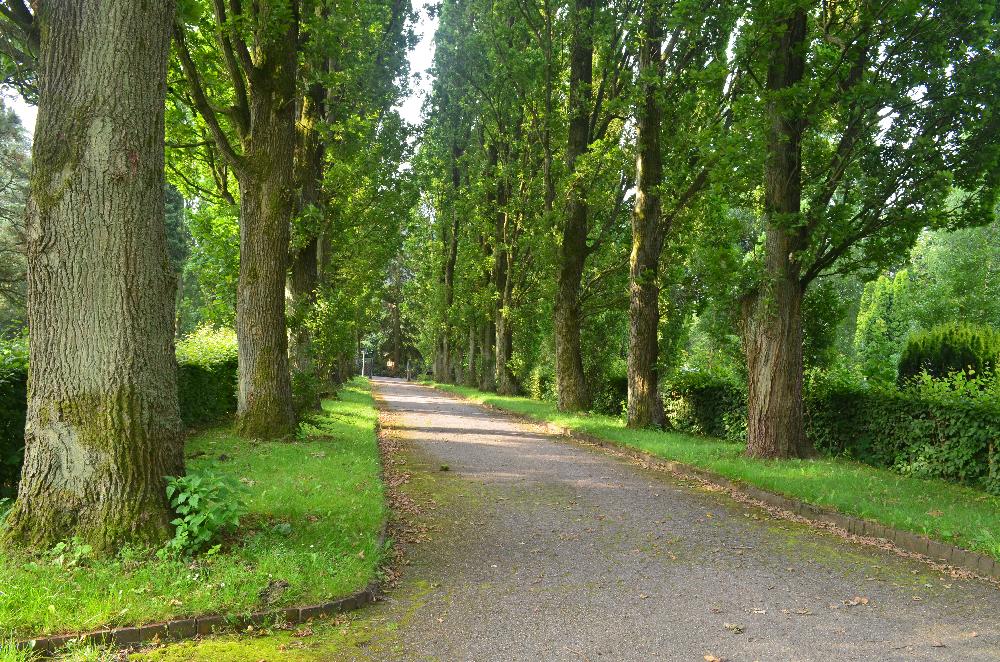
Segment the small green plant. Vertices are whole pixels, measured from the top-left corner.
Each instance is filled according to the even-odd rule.
[[[85,565],[93,551],[92,546],[86,544],[79,538],[75,536],[67,541],[59,542],[48,551],[46,555],[50,560],[52,565],[68,568],[73,568]]]
[[[166,491],[170,503],[178,517],[171,522],[176,527],[175,535],[157,554],[162,558],[178,558],[191,556],[201,552],[218,541],[223,534],[239,526],[240,517],[248,510],[243,500],[244,489],[230,477],[221,476],[209,470],[191,472],[181,477],[168,477]],[[220,545],[216,544],[208,550],[210,554],[218,551]]]

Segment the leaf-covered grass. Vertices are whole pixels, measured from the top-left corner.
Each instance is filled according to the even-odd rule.
[[[814,504],[991,555],[1000,560],[1000,498],[979,491],[938,480],[914,478],[839,458],[807,460],[756,460],[743,457],[744,445],[710,438],[656,430],[635,430],[626,428],[623,419],[590,414],[566,414],[557,411],[555,404],[522,397],[507,397],[458,386],[434,384],[439,388],[496,408],[554,424],[667,459],[697,467],[771,491]]]
[[[211,467],[218,473],[231,475],[246,485],[249,511],[238,531],[219,554],[186,562],[156,559],[150,552],[136,553],[126,550],[114,561],[84,560],[78,568],[59,565],[44,557],[32,559],[16,555],[0,556],[0,640],[160,621],[171,618],[210,613],[243,613],[275,607],[319,602],[346,595],[364,587],[373,577],[383,550],[378,547],[378,535],[387,514],[375,430],[377,416],[367,380],[356,380],[342,390],[338,399],[323,402],[323,412],[316,415],[296,442],[247,441],[236,438],[229,427],[213,428],[189,438],[186,449],[189,468]],[[287,588],[275,588],[279,582],[288,582]]]

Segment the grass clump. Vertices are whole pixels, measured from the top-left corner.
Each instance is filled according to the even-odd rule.
[[[309,423],[322,435],[293,442],[237,439],[229,427],[215,427],[189,438],[186,448],[189,470],[196,474],[208,470],[242,486],[246,511],[239,528],[224,535],[217,553],[192,558],[165,555],[159,559],[149,550],[122,550],[115,560],[94,560],[68,542],[57,556],[0,555],[0,640],[23,639],[35,636],[145,623],[208,613],[239,613],[328,600],[362,589],[374,576],[383,551],[377,540],[387,513],[375,431],[377,416],[367,380],[358,379],[345,387],[337,400],[327,400]]]
[[[438,388],[490,406],[646,452],[659,457],[701,468],[754,486],[895,528],[905,530],[1000,558],[1000,498],[975,489],[938,480],[909,476],[839,458],[804,460],[760,460],[744,457],[745,444],[668,431],[628,429],[620,418],[589,414],[570,414],[559,412],[554,404],[522,397],[501,396],[461,386],[435,384]]]

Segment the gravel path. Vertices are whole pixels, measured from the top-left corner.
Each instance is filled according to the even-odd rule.
[[[917,562],[847,543],[829,534],[773,518],[729,499],[533,429],[525,424],[435,390],[395,380],[378,379],[375,386],[391,416],[389,432],[400,440],[410,481],[404,492],[426,508],[414,521],[411,537],[428,539],[404,544],[406,559],[401,584],[381,603],[364,614],[371,636],[358,644],[357,656],[368,659],[459,660],[748,660],[1000,660],[1000,590],[983,582],[956,580]]]

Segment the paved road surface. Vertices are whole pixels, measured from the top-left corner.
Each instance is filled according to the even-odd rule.
[[[398,660],[705,660],[707,655],[732,661],[825,660],[1000,660],[1000,589],[982,582],[955,580],[914,561],[851,544],[801,525],[785,522],[712,493],[537,431],[509,418],[428,388],[393,380],[376,380],[376,388],[393,417],[391,432],[401,440],[411,481],[405,490],[419,503],[433,503],[418,519],[430,528],[427,541],[404,545],[408,560],[399,588],[366,614],[373,636],[356,650],[360,658]],[[867,605],[845,606],[857,597],[867,598]]]

